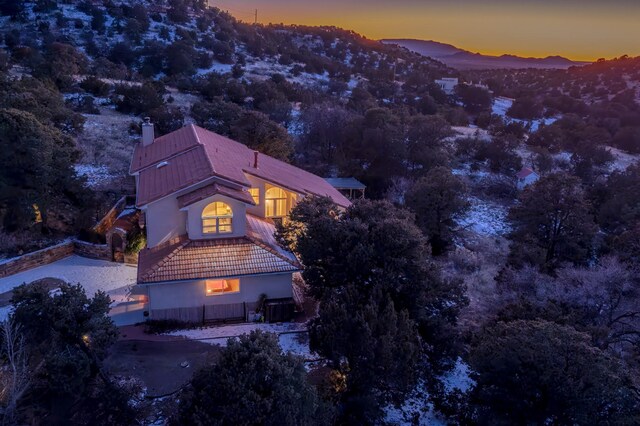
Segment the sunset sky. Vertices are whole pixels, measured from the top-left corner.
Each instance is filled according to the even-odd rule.
[[[438,41],[453,44],[461,48],[488,54],[510,53],[519,55],[541,57],[551,55],[560,55],[577,60],[594,60],[601,57],[609,58],[625,54],[640,56],[640,0],[381,0],[210,0],[210,4],[228,11],[239,19],[253,22],[253,10],[258,8],[258,20],[262,23],[294,23],[312,25],[333,25],[354,30],[370,38],[412,38]]]

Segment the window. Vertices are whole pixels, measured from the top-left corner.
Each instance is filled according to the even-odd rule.
[[[282,189],[278,187],[272,187],[266,190],[265,197],[266,217],[285,217],[287,214],[287,193]]]
[[[249,192],[252,197],[255,204],[258,205],[260,204],[260,192],[259,188],[251,188],[250,187]]]
[[[214,202],[205,207],[202,214],[202,228],[204,234],[232,233],[232,220],[233,214],[230,206],[222,202]]]
[[[236,293],[240,291],[239,279],[223,279],[219,280],[205,280],[206,294],[207,296],[218,295],[230,293]]]

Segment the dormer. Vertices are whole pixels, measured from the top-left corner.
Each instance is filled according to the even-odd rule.
[[[177,198],[179,209],[186,212],[186,230],[190,239],[195,240],[234,237],[244,236],[246,232],[246,220],[247,206],[253,206],[253,199],[247,190],[240,188],[233,188],[216,183],[211,183],[182,195]]]

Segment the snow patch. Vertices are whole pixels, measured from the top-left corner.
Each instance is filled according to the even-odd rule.
[[[497,236],[501,236],[507,234],[511,229],[507,219],[508,211],[506,207],[497,203],[485,200],[475,197],[469,197],[468,199],[470,206],[466,213],[457,221],[459,226],[463,228],[467,228],[479,234]]]
[[[86,186],[89,188],[94,188],[102,185],[114,179],[114,176],[110,172],[107,166],[102,165],[80,164],[76,164],[74,167],[76,174],[80,177],[86,178]]]

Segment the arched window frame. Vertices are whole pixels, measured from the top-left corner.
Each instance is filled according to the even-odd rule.
[[[215,201],[205,206],[202,212],[201,218],[202,220],[202,231],[204,235],[217,234],[227,234],[233,232],[233,210],[229,204],[219,201]],[[213,205],[213,213],[208,213],[207,210]],[[219,211],[222,210],[223,214]]]
[[[281,218],[287,216],[288,197],[289,199],[287,192],[283,189],[277,186],[273,186],[266,189],[265,194],[265,216],[269,218]],[[278,196],[274,196],[272,191],[277,191],[279,192]]]

